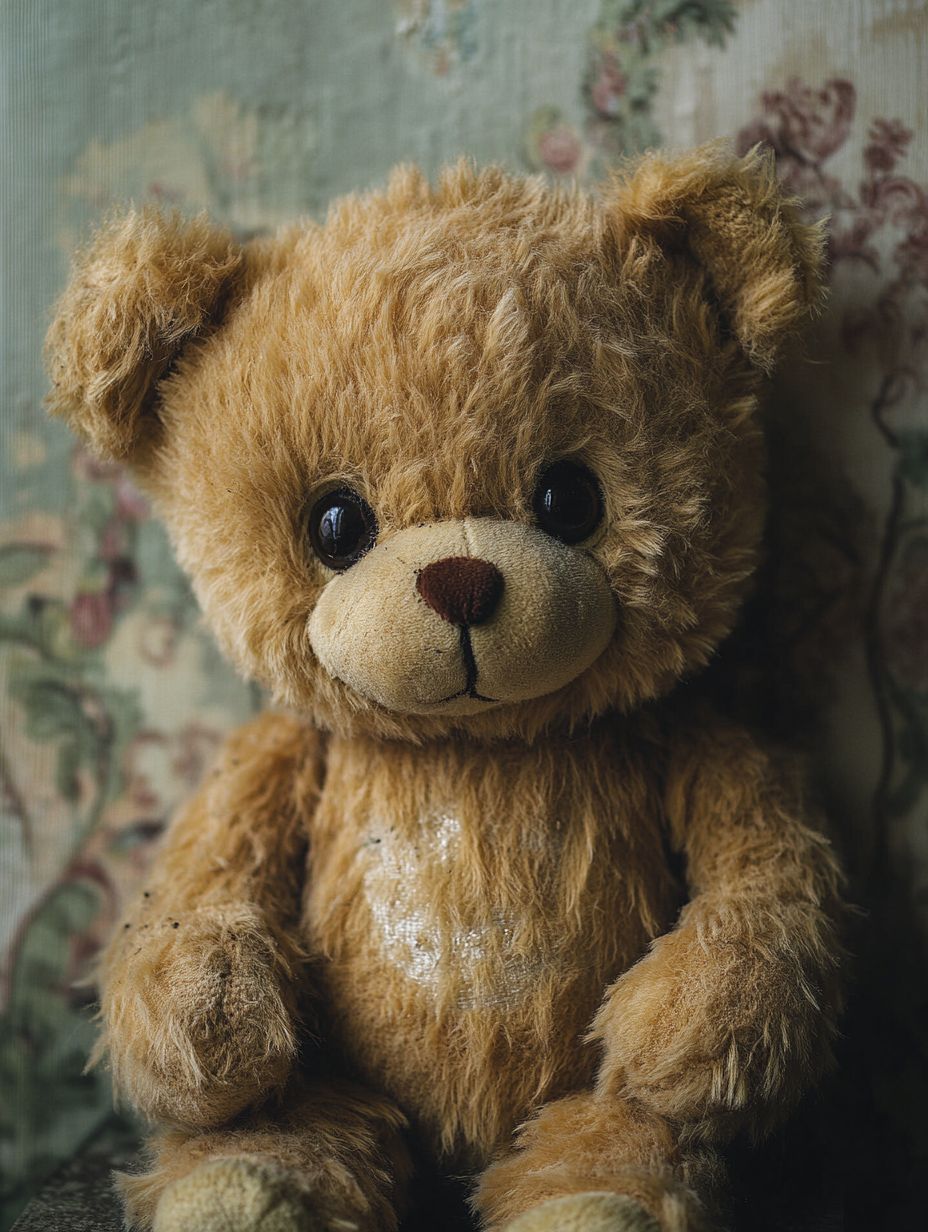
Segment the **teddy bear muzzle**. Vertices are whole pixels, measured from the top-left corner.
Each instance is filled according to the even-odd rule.
[[[400,714],[465,714],[549,694],[567,685],[594,663],[609,643],[616,628],[616,604],[603,568],[588,550],[562,543],[533,526],[486,517],[440,522],[402,530],[382,540],[347,571],[332,577],[323,590],[307,627],[312,650],[323,667],[358,696]]]

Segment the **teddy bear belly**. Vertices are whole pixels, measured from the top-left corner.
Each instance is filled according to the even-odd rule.
[[[431,1141],[435,1154],[477,1167],[539,1101],[591,1083],[596,1056],[582,1040],[612,973],[574,937],[567,942],[546,929],[528,931],[512,911],[486,901],[464,913],[443,910],[434,898],[435,874],[447,860],[452,818],[439,823],[432,855],[439,869],[417,849],[416,858],[382,837],[371,837],[358,855],[359,874],[350,887],[351,908],[344,924],[354,943],[337,949],[323,969],[328,1025],[340,1049],[369,1084],[393,1096]]]
[[[637,959],[653,936],[671,922],[672,902],[656,817],[643,801],[628,799],[628,784],[642,779],[624,774],[613,750],[596,775],[587,771],[598,750],[579,746],[585,760],[569,795],[573,813],[564,814],[564,759],[542,758],[537,749],[482,768],[456,751],[432,756],[421,748],[383,758],[376,749],[361,757],[335,743],[314,832],[305,925],[311,949],[322,956],[320,1001],[327,1035],[367,1083],[394,1096],[443,1156],[474,1163],[486,1157],[538,1103],[592,1082],[597,1056],[585,1037],[608,984]],[[633,828],[618,823],[626,813],[635,819]]]

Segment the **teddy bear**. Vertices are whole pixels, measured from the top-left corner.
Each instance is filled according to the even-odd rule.
[[[121,1178],[129,1223],[160,1232],[392,1231],[401,1225],[426,1174],[468,1176],[478,1226],[498,1232],[670,1232],[714,1226],[725,1206],[721,1147],[735,1134],[766,1132],[829,1064],[840,1004],[841,873],[794,762],[720,714],[683,683],[705,665],[733,626],[758,558],[765,504],[759,394],[784,342],[821,300],[822,233],[780,195],[771,163],[758,151],[740,159],[715,146],[676,156],[649,153],[592,193],[461,161],[430,182],[417,168],[397,168],[385,188],[335,201],[326,216],[241,242],[208,220],[142,208],[111,219],[78,258],[48,334],[52,408],[102,457],[123,461],[159,513],[218,642],[241,673],[265,686],[275,706],[230,736],[211,774],[170,825],[137,900],[128,906],[101,960],[101,1041],[118,1094],[153,1123],[148,1170]]]

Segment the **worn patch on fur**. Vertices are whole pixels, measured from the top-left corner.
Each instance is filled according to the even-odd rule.
[[[566,971],[570,963],[548,934],[539,937],[533,954],[513,952],[515,922],[510,911],[496,909],[484,923],[468,924],[439,908],[430,890],[435,881],[450,874],[452,865],[461,859],[461,820],[451,812],[424,815],[418,820],[412,837],[402,835],[387,822],[374,822],[357,855],[364,865],[363,889],[385,958],[416,983],[436,993],[451,981],[458,990],[455,1000],[459,1009],[509,1008],[525,999],[544,971]]]

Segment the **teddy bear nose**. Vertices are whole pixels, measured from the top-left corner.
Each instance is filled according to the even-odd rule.
[[[492,563],[476,558],[456,556],[442,559],[426,566],[418,574],[416,588],[426,604],[444,620],[456,625],[475,625],[485,621],[491,616],[499,601],[503,587],[503,575]]]

